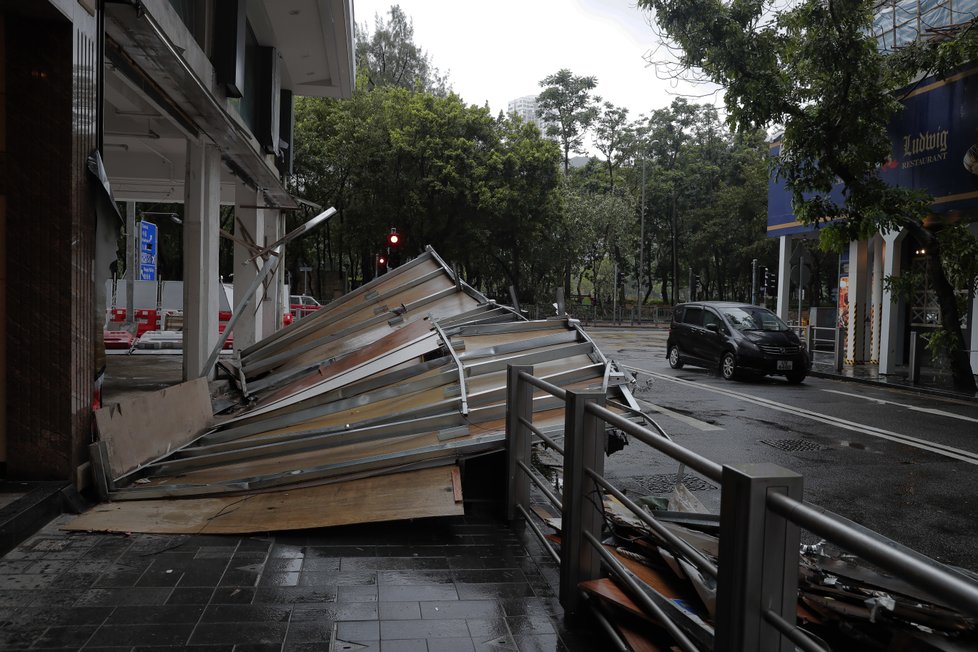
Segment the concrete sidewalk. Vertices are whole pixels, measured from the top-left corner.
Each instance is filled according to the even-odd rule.
[[[329,650],[459,652],[482,650],[605,650],[607,642],[586,627],[570,630],[556,597],[558,569],[531,532],[515,532],[500,518],[503,481],[494,482],[500,464],[489,456],[469,462],[464,470],[465,516],[241,536],[67,533],[59,528],[74,517],[62,514],[0,558],[0,650],[185,650],[216,651]],[[110,356],[103,392],[106,402],[180,382],[180,355]]]

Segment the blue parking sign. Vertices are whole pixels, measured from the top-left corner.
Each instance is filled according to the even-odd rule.
[[[139,248],[139,269],[138,280],[156,280],[157,262],[157,225],[153,223],[145,221],[139,221],[139,233],[140,237]]]

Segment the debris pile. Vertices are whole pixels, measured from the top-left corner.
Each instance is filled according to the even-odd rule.
[[[619,405],[635,406],[624,376],[605,358],[576,322],[565,317],[530,322],[511,308],[495,304],[466,284],[430,248],[426,253],[350,293],[245,350],[233,361],[220,362],[236,387],[212,408],[204,381],[185,383],[136,400],[138,404],[107,406],[96,414],[99,437],[91,450],[98,487],[109,502],[80,518],[76,529],[126,529],[133,531],[248,532],[461,513],[458,462],[505,447],[506,368],[508,364],[533,365],[535,375],[567,389],[604,389]],[[351,498],[342,509],[321,502],[325,485],[339,497],[379,491],[400,482],[400,512]],[[563,402],[542,393],[534,398],[534,422],[544,430],[563,430]],[[290,500],[275,504],[308,505],[307,510],[270,508],[259,519],[241,522],[240,514],[259,494],[288,491]]]
[[[975,619],[962,613],[939,596],[929,595],[905,581],[889,575],[845,553],[829,550],[825,544],[803,545],[799,557],[800,571],[797,617],[798,627],[826,650],[935,651],[949,652],[978,649],[978,633]],[[626,567],[630,576],[699,650],[713,650],[717,587],[715,579],[701,572],[689,554],[656,533],[613,497],[606,497],[603,503],[605,518],[605,549]],[[611,577],[583,582],[581,588],[632,650],[675,650],[675,641],[654,617],[647,615],[623,582]],[[667,510],[662,497],[647,497],[637,500],[664,527],[716,567],[719,548],[719,516]],[[556,531],[552,539],[559,544],[560,520],[546,508],[538,505],[535,511]],[[956,569],[973,581],[977,578],[966,570]]]

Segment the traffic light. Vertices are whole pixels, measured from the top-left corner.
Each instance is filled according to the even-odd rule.
[[[382,267],[386,266],[388,262],[387,257],[385,254],[379,254],[377,259],[378,265]]]
[[[698,300],[702,286],[701,283],[700,275],[696,274],[693,281],[693,300]]]
[[[765,282],[764,284],[767,291],[772,294],[776,292],[777,286],[777,276],[775,272],[766,268],[765,267],[764,278]]]
[[[390,232],[388,235],[387,240],[389,246],[394,247],[398,246],[400,244],[401,240],[400,236],[397,232],[396,227],[391,227]]]

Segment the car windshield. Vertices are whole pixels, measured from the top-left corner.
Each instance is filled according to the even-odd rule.
[[[731,326],[740,331],[766,331],[777,332],[789,330],[788,326],[776,315],[767,309],[758,307],[735,307],[721,309],[722,313]]]

